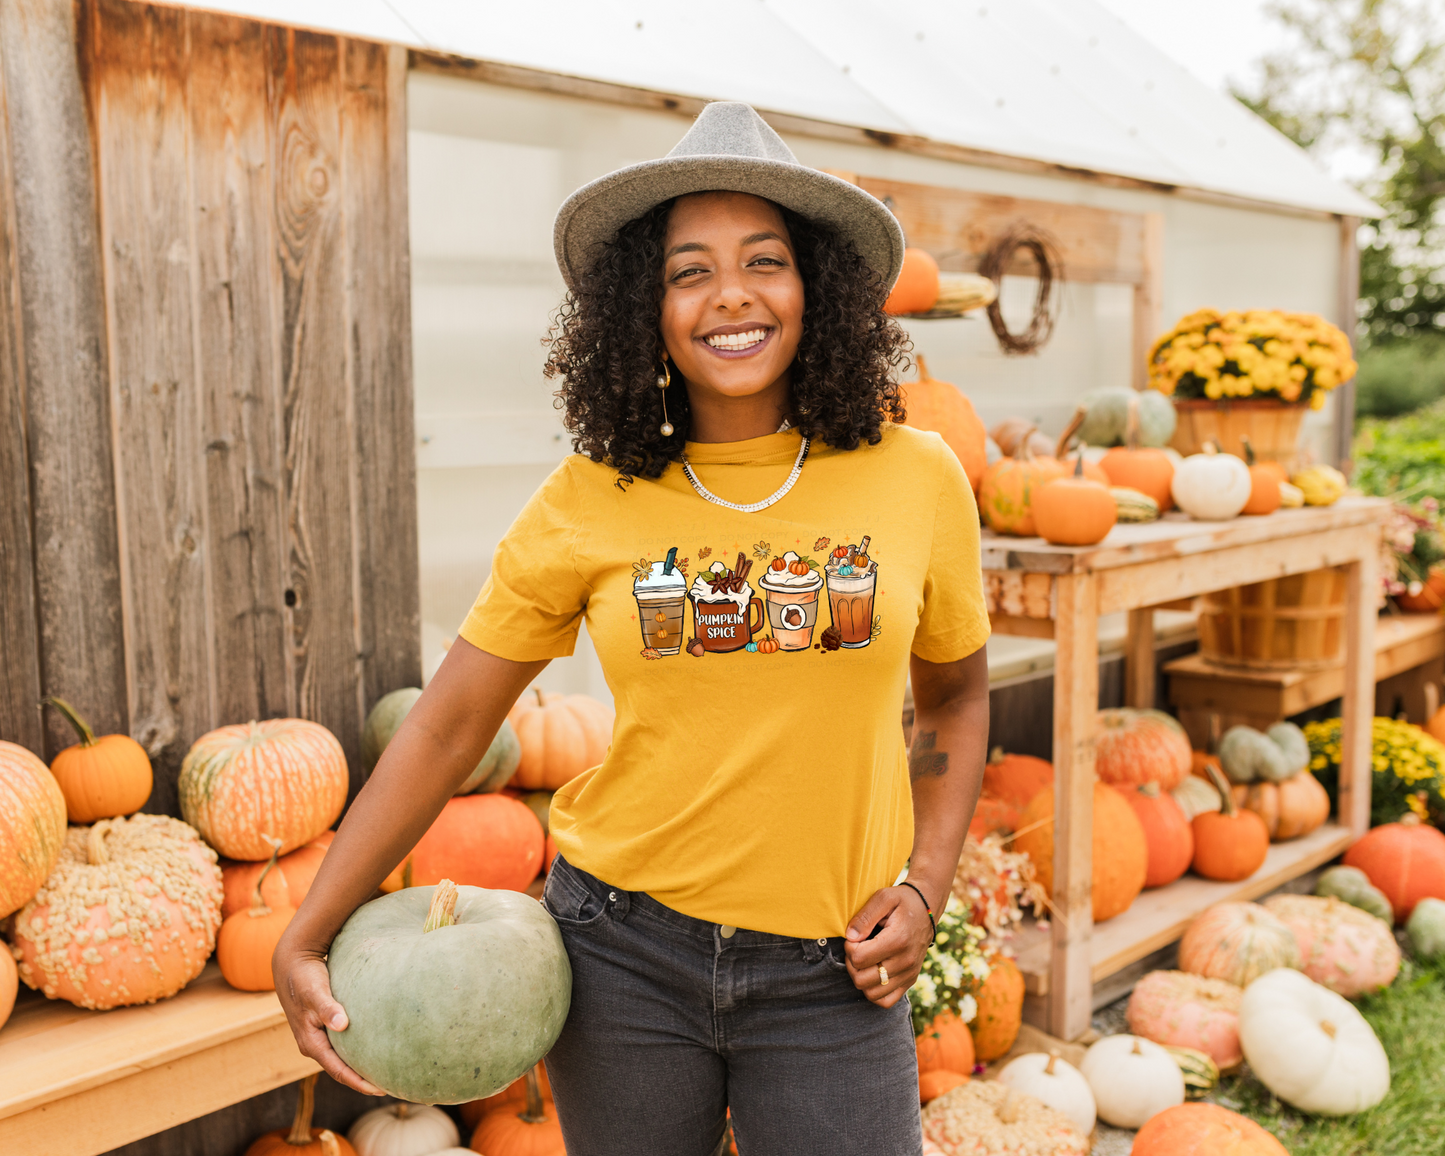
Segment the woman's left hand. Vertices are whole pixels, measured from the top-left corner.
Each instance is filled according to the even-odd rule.
[[[845,949],[847,970],[854,983],[870,1000],[884,1009],[893,1006],[916,981],[933,935],[932,924],[917,893],[908,887],[896,886],[878,890],[847,927]],[[876,937],[868,938],[876,926],[880,928]],[[887,983],[881,982],[886,973]]]

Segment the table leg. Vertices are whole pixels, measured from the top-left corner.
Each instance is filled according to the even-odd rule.
[[[1154,612],[1152,608],[1128,610],[1125,658],[1125,705],[1139,709],[1152,709],[1155,705],[1156,679],[1154,636]]]
[[[1095,735],[1098,700],[1097,587],[1092,574],[1058,576],[1056,591],[1053,751],[1055,792],[1052,935],[1048,1018],[1050,1033],[1067,1040],[1077,1039],[1089,1029],[1092,1012],[1092,968],[1090,948],[1092,929],[1092,847]]]
[[[1345,617],[1344,683],[1342,706],[1341,760],[1338,797],[1338,819],[1357,839],[1368,830],[1370,821],[1372,770],[1372,723],[1375,701],[1375,654],[1374,635],[1377,618],[1378,554],[1376,549],[1348,566]]]

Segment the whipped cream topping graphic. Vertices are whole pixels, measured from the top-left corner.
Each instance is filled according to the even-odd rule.
[[[772,569],[771,564],[761,577],[760,584],[764,589],[804,592],[820,587],[824,581],[822,575],[816,571],[811,569],[804,575],[793,574],[787,566],[781,570]],[[783,557],[783,562],[790,564],[800,560],[797,552],[789,551]]]
[[[753,593],[751,586],[745,580],[738,591],[714,591],[703,573],[699,573],[694,579],[688,596],[703,607],[709,605],[719,605],[726,602],[734,604],[742,614],[746,615]],[[722,561],[712,563],[709,573],[716,575],[727,571],[728,567]],[[696,613],[707,614],[706,609],[698,609]]]
[[[686,592],[686,579],[678,568],[674,565],[669,575],[662,572],[666,564],[663,560],[652,563],[650,574],[634,580],[634,592],[638,595],[658,596],[669,595],[678,596]]]

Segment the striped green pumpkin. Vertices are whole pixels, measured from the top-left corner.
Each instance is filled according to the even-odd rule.
[[[1111,487],[1110,492],[1116,504],[1118,521],[1122,523],[1140,523],[1151,522],[1158,519],[1160,513],[1158,504],[1154,499],[1139,491],[1128,487]]]
[[[1220,1075],[1219,1069],[1212,1057],[1201,1051],[1187,1047],[1166,1045],[1166,1049],[1174,1059],[1183,1076],[1187,1098],[1192,1099],[1199,1099],[1211,1090],[1218,1082]]]

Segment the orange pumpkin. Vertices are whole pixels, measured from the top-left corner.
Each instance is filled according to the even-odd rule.
[[[217,935],[216,958],[223,976],[231,986],[244,991],[275,991],[271,960],[282,934],[296,912],[296,908],[288,904],[269,906],[263,898],[262,887],[268,874],[273,873],[278,864],[275,851],[258,876],[247,907],[225,918]]]
[[[1244,457],[1251,481],[1250,495],[1241,511],[1242,515],[1265,515],[1275,512],[1283,502],[1279,483],[1284,480],[1282,468],[1275,463],[1258,463],[1248,437],[1242,439]]]
[[[222,861],[222,870],[225,892],[222,913],[224,919],[251,906],[252,893],[259,883],[264,904],[268,906],[300,908],[336,832],[328,830],[300,848],[278,859],[275,870],[269,870],[269,862]]]
[[[938,1069],[919,1074],[919,1094],[920,1104],[924,1105],[953,1089],[969,1081],[969,1075],[946,1069]]]
[[[546,837],[535,813],[525,803],[501,793],[453,797],[413,850],[381,885],[387,893],[408,886],[433,886],[445,878],[466,886],[523,891],[536,878],[543,864]]]
[[[0,1027],[4,1026],[13,1009],[18,992],[18,976],[17,967],[13,956],[8,949],[0,947]]]
[[[1180,878],[1189,867],[1193,856],[1194,844],[1192,829],[1179,804],[1166,792],[1161,791],[1158,784],[1150,782],[1133,789],[1121,788],[1121,792],[1133,808],[1143,827],[1148,851],[1148,866],[1145,883],[1146,889],[1164,886]]]
[[[1039,535],[1051,544],[1075,546],[1092,545],[1102,541],[1117,521],[1117,505],[1108,488],[1107,479],[1102,483],[1085,476],[1085,464],[1081,451],[1077,456],[1074,476],[1056,478],[1041,487],[1033,500],[1035,526]]]
[[[63,750],[52,760],[51,769],[65,797],[69,822],[82,825],[139,811],[150,796],[153,784],[152,768],[145,749],[127,734],[111,734],[97,738],[88,724],[68,702],[53,696],[43,700],[58,709],[78,734],[81,741]]]
[[[491,1096],[459,1105],[458,1110],[463,1123],[469,1128],[475,1128],[483,1115],[495,1110],[510,1108],[514,1111],[525,1107],[527,1094],[527,1082],[525,1074],[501,1091]],[[535,1068],[539,1084],[539,1091],[543,1098],[549,1101],[553,1098],[545,1063],[538,1063]]]
[[[1232,785],[1231,792],[1237,806],[1255,813],[1264,821],[1272,841],[1284,841],[1308,834],[1322,825],[1329,816],[1330,800],[1324,788],[1309,771],[1302,771],[1278,784],[1263,780],[1252,783]]]
[[[558,853],[558,848],[552,835],[548,833],[545,840],[544,849],[544,872],[550,872],[554,860]]]
[[[975,1062],[974,1045],[967,1024],[952,1012],[944,1012],[935,1017],[923,1033],[915,1038],[919,1074],[938,1070],[971,1073]]]
[[[958,458],[976,495],[987,465],[985,446],[986,431],[970,400],[954,384],[934,379],[929,375],[923,355],[915,355],[919,376],[917,381],[900,385],[906,412],[905,424],[914,428],[938,433]]]
[[[510,784],[518,788],[556,790],[581,773],[601,763],[611,742],[614,712],[603,704],[585,695],[563,695],[535,689],[521,697],[508,716],[521,746],[521,759]]]
[[[0,919],[23,906],[44,883],[59,858],[66,836],[66,800],[55,778],[42,761],[24,747],[0,739]]]
[[[773,636],[766,636],[758,641],[758,653],[767,654],[776,653],[780,648],[779,642]]]
[[[561,1130],[552,1102],[542,1097],[538,1069],[534,1068],[525,1075],[526,1101],[520,1112],[512,1104],[484,1113],[471,1138],[470,1147],[477,1152],[492,1156],[567,1156]]]
[[[934,308],[939,296],[939,270],[936,260],[924,249],[909,247],[905,251],[899,275],[884,305],[884,312],[895,315],[928,312]]]
[[[1427,897],[1445,899],[1445,834],[1423,823],[1413,814],[1408,814],[1396,823],[1384,824],[1369,831],[1344,854],[1343,863],[1363,870],[1372,884],[1382,892],[1390,902],[1396,922],[1406,921],[1420,900]]]
[[[1418,593],[1411,593],[1407,590],[1394,596],[1395,603],[1403,611],[1410,613],[1431,613],[1439,611],[1445,603],[1445,570],[1432,568]]]
[[[1053,457],[1034,457],[1027,438],[1023,438],[1017,443],[1014,456],[999,459],[985,470],[978,494],[980,510],[989,527],[997,533],[1025,537],[1034,537],[1037,531],[1033,511],[1033,498],[1045,484],[1063,476],[1065,468]]]
[[[177,786],[182,814],[220,854],[232,859],[265,861],[271,854],[270,838],[282,839],[282,855],[296,849],[326,831],[340,815],[348,794],[349,776],[345,754],[335,736],[322,725],[302,719],[274,719],[218,728],[196,740],[183,761]]]
[[[975,994],[977,1010],[970,1028],[976,1059],[982,1062],[990,1062],[1003,1056],[1012,1048],[1020,1030],[1025,992],[1025,982],[1021,972],[1012,959],[996,954],[990,960],[991,972]]]
[[[1049,761],[1032,756],[1005,753],[1002,747],[994,747],[984,770],[982,791],[984,795],[1013,804],[1021,812],[1039,792],[1054,783],[1054,768]]]
[[[1094,783],[1092,842],[1092,909],[1094,922],[1102,922],[1126,910],[1144,887],[1148,869],[1148,850],[1143,828],[1133,809],[1121,793],[1103,782]],[[1027,853],[1034,864],[1037,881],[1052,895],[1054,843],[1054,790],[1051,784],[1032,800],[1021,817],[1020,834],[1015,837],[1015,849]]]
[[[1241,443],[1242,455],[1249,466],[1256,467],[1274,476],[1278,482],[1288,483],[1290,479],[1289,472],[1283,463],[1274,459],[1260,459],[1254,450],[1249,438],[1241,435]]]
[[[1251,811],[1239,809],[1222,774],[1210,767],[1210,777],[1221,796],[1222,808],[1220,812],[1206,812],[1196,815],[1192,821],[1195,849],[1192,865],[1195,873],[1209,879],[1234,882],[1248,878],[1263,865],[1269,849],[1269,832],[1263,819]]]
[[[1166,793],[1177,787],[1190,772],[1193,761],[1189,740],[1180,724],[1162,711],[1112,708],[1099,711],[1095,771],[1103,781],[1118,786],[1135,786],[1154,781]]]
[[[1214,1104],[1191,1102],[1168,1108],[1149,1119],[1134,1137],[1131,1150],[1132,1156],[1289,1156],[1288,1151],[1278,1139],[1253,1120]]]
[[[1173,507],[1172,484],[1175,469],[1173,459],[1163,449],[1139,446],[1139,417],[1137,396],[1130,396],[1125,431],[1125,445],[1108,449],[1100,463],[1112,486],[1134,489],[1154,499],[1161,514]]]
[[[304,1078],[298,1085],[298,1102],[291,1127],[276,1130],[265,1134],[251,1144],[243,1156],[356,1156],[356,1150],[346,1138],[329,1130],[312,1128],[311,1123],[314,1107],[314,1089],[319,1073]]]
[[[1009,801],[993,798],[987,795],[981,795],[977,800],[967,833],[979,841],[993,833],[1010,833],[1017,829],[1022,809]]]

